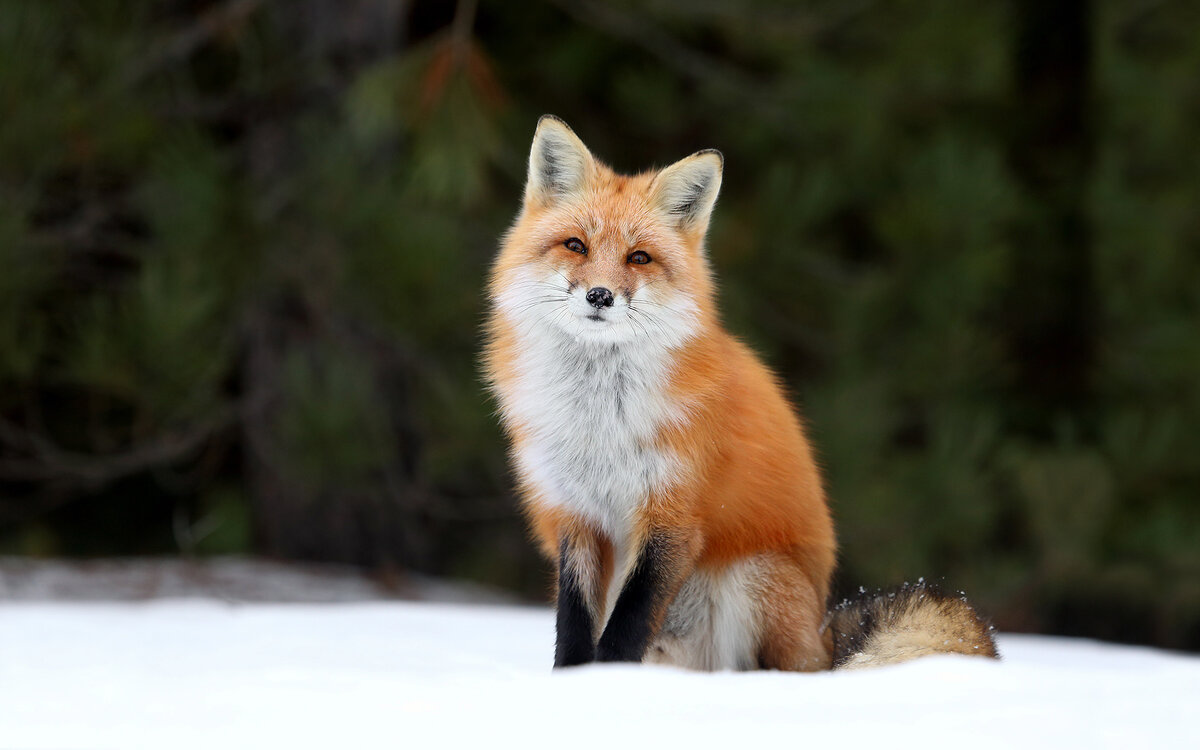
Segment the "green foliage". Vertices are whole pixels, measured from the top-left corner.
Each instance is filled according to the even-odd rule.
[[[186,554],[215,555],[244,554],[253,545],[253,521],[250,511],[250,505],[243,493],[236,487],[217,485],[206,491],[200,500],[196,520],[188,525],[182,534],[177,528],[176,536],[181,552]]]
[[[476,372],[483,279],[497,240],[518,206],[526,150],[538,114],[563,115],[600,156],[626,171],[664,163],[708,145],[723,149],[728,169],[709,244],[727,324],[761,351],[796,393],[822,460],[840,531],[843,581],[857,588],[926,575],[966,589],[1005,627],[1056,629],[1195,647],[1200,617],[1200,432],[1200,240],[1199,65],[1195,3],[1095,0],[1091,5],[1087,89],[1075,139],[1029,156],[1051,127],[1017,70],[1031,52],[1017,42],[1026,3],[618,0],[593,14],[584,3],[486,3],[455,32],[450,4],[312,1],[301,11],[270,3],[0,0],[0,470],[0,549],[38,553],[154,548],[89,536],[98,513],[120,528],[133,493],[169,511],[138,510],[154,533],[188,554],[251,551],[458,572],[540,592],[544,582],[516,518],[500,436]],[[1056,303],[1073,313],[1083,352],[1032,357],[1022,344]],[[1041,372],[1060,389],[1034,394]]]
[[[336,486],[359,483],[371,473],[381,470],[392,453],[388,424],[378,407],[381,399],[373,383],[369,366],[331,346],[315,352],[291,354],[283,366],[283,403],[279,416],[278,432],[284,469],[304,482],[316,486]]]

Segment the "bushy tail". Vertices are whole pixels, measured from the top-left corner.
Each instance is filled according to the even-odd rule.
[[[993,635],[994,629],[979,616],[962,595],[948,596],[935,586],[923,583],[907,584],[890,591],[870,593],[844,601],[829,613],[826,626],[833,634],[833,669],[850,669],[892,664],[927,655],[946,653],[999,657]]]

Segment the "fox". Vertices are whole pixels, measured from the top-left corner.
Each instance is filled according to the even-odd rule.
[[[507,438],[518,496],[533,537],[555,571],[555,668],[602,662],[658,663],[702,671],[767,669],[801,671],[877,666],[939,652],[998,657],[990,627],[965,600],[921,583],[828,608],[837,550],[833,519],[816,459],[800,417],[777,378],[749,347],[725,330],[717,310],[715,279],[704,243],[722,180],[724,157],[715,149],[701,150],[671,165],[633,175],[619,174],[596,158],[565,121],[545,114],[533,134],[521,209],[502,239],[488,278],[483,371]]]

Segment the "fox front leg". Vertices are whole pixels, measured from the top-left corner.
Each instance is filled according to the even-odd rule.
[[[651,532],[640,550],[635,567],[623,586],[596,649],[596,660],[604,662],[641,662],[649,644],[660,628],[667,608],[691,569],[694,555],[689,552],[695,547],[680,536],[660,532]]]
[[[598,621],[601,616],[599,594],[603,562],[599,540],[593,536],[582,533],[568,533],[561,539],[558,565],[555,668],[585,664],[595,660],[595,635]]]

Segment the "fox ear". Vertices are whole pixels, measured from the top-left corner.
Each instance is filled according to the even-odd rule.
[[[723,156],[715,148],[698,152],[663,169],[656,177],[654,183],[653,201],[657,208],[672,219],[681,230],[705,232],[721,185],[723,165]]]
[[[578,192],[586,183],[595,167],[595,161],[587,147],[562,120],[552,115],[543,115],[539,120],[532,144],[529,160],[525,197],[526,204],[547,204]]]

